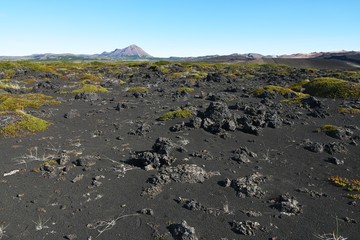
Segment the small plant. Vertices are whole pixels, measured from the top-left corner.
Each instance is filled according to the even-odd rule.
[[[165,113],[160,117],[157,119],[160,121],[165,121],[176,118],[189,118],[194,113],[189,109],[178,109],[180,110],[170,111]]]
[[[346,196],[350,199],[360,199],[360,194],[347,194]]]
[[[336,234],[335,232],[326,234],[321,234],[323,235],[318,234],[314,234],[315,237],[322,240],[346,240],[348,239],[344,237],[339,235],[339,228],[338,219],[336,216]]]
[[[348,185],[349,184],[349,180],[348,179],[337,176],[332,176],[327,179],[335,185],[340,187],[344,187]]]
[[[305,90],[304,85],[310,82],[309,80],[304,80],[293,84],[288,87],[290,89],[297,92],[303,92]]]
[[[98,85],[86,84],[85,84],[79,89],[73,90],[72,93],[80,93],[85,92],[89,93],[100,92],[107,92],[109,91],[105,88]]]
[[[0,84],[0,89],[7,89],[5,88],[10,89],[20,89],[20,86],[17,84],[12,84],[6,83],[8,84]]]
[[[360,180],[358,179],[354,179],[348,180],[347,178],[343,178],[338,176],[331,176],[330,178],[329,176],[329,181],[333,183],[335,185],[341,187],[346,187],[348,191],[360,191]]]
[[[334,125],[327,124],[322,126],[321,126],[319,130],[322,132],[324,132],[329,133],[338,131],[338,127]]]
[[[6,231],[5,230],[9,225],[9,224],[5,226],[4,225],[0,225],[0,239],[4,238],[2,237],[7,237],[8,239],[8,237],[5,233]]]
[[[360,114],[360,109],[358,108],[349,108],[341,107],[336,110],[340,113],[349,114],[354,114],[352,115]]]
[[[185,92],[189,93],[194,91],[194,89],[189,87],[179,87],[181,88],[177,88],[176,91],[181,92]]]
[[[128,87],[126,91],[132,93],[146,93],[150,90],[148,88],[144,87],[130,87],[129,89]]]
[[[50,219],[50,218],[45,221],[42,220],[40,216],[39,217],[38,221],[33,221],[34,224],[35,222],[35,227],[36,231],[38,231],[49,228],[47,225],[45,225]]]
[[[114,218],[114,217],[108,220],[103,221],[105,220],[98,221],[94,223],[87,224],[87,228],[94,230],[97,230],[98,234],[96,237],[99,237],[102,233],[111,229],[115,226],[117,221],[121,219],[129,217],[137,216],[141,215],[138,213],[133,213],[135,214],[121,215],[116,218]]]

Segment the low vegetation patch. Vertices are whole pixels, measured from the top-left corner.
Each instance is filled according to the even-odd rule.
[[[132,93],[146,93],[150,90],[148,88],[144,87],[131,87],[129,88],[125,91]]]
[[[192,115],[193,114],[191,110],[189,109],[178,109],[180,110],[171,111],[167,112],[157,119],[160,121],[165,121],[176,118],[190,118]]]
[[[360,83],[356,83],[343,80],[335,78],[318,78],[303,85],[305,89],[305,93],[315,96],[333,98],[350,99],[354,98],[356,99],[360,98]]]
[[[302,99],[309,96],[308,94],[300,93],[302,92],[297,92],[287,87],[284,87],[272,85],[268,85],[266,86],[260,87],[254,90],[253,93],[254,95],[258,97],[267,92],[274,94],[279,94],[283,96],[289,95],[292,98],[290,99],[282,100],[282,102],[286,102],[292,104],[300,103]]]
[[[342,108],[338,108],[338,112],[340,113],[349,114],[354,114],[352,115],[360,114],[360,109],[356,108],[352,108],[340,107]]]
[[[336,186],[346,188],[347,191],[352,192],[356,191],[360,191],[360,180],[358,179],[349,179],[338,176],[330,176],[328,180]],[[352,193],[345,195],[349,198],[356,199],[360,199],[360,194],[355,194]]]
[[[10,123],[5,124],[0,127],[0,135],[7,137],[15,137],[24,136],[33,133],[41,131],[45,131],[50,125],[50,123],[44,120],[38,118],[19,110],[13,112],[0,112],[0,119],[11,119]]]
[[[60,104],[59,100],[55,100],[50,96],[49,96],[42,94],[1,94],[0,97],[0,111],[7,111],[22,110],[26,108],[32,108],[37,109],[44,105],[51,105]]]
[[[17,84],[0,84],[0,89],[20,89],[20,86]]]
[[[304,85],[310,82],[309,80],[304,80],[293,84],[288,87],[290,89],[297,92],[303,92],[305,90]]]
[[[329,133],[338,131],[338,127],[334,125],[327,124],[322,126],[321,126],[319,130],[322,132],[326,132]]]
[[[94,92],[107,92],[109,91],[105,88],[98,85],[89,84],[85,84],[79,89],[73,90],[72,93],[76,93],[87,92],[89,93]]]
[[[189,93],[194,91],[194,89],[190,87],[179,87],[181,88],[177,88],[176,91],[181,92],[185,92]]]

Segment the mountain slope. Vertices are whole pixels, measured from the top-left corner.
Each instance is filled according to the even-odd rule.
[[[146,52],[141,48],[134,44],[122,49],[115,49],[114,51],[110,52],[105,52],[99,55],[101,57],[120,58],[128,57],[139,58],[147,58],[152,57],[151,55]]]

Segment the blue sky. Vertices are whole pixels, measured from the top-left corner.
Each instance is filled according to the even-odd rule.
[[[176,56],[191,56],[256,52],[263,54],[281,54],[301,52],[344,50],[360,50],[360,0],[195,0],[133,0],[129,1],[109,0],[0,0],[0,56],[9,55],[28,55],[34,53],[80,53],[93,54],[125,47],[131,44],[136,44],[152,55],[161,57]]]

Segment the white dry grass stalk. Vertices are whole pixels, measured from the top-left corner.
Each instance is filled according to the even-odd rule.
[[[337,234],[333,233],[328,233],[330,234],[325,234],[319,235],[321,234],[317,234],[313,235],[318,239],[325,240],[346,240],[348,239],[342,236],[338,236]]]
[[[98,236],[97,234],[96,238],[100,236],[102,233],[111,229],[115,226],[117,221],[121,219],[134,216],[139,216],[140,214],[138,213],[134,213],[136,214],[130,214],[118,216],[117,218],[112,218],[108,220],[104,221],[103,220],[96,222],[93,224],[87,224],[87,227],[90,229],[96,229],[98,232]]]
[[[336,222],[336,234],[335,232],[331,233],[321,234],[323,235],[318,234],[314,234],[314,235],[317,239],[326,240],[346,240],[348,239],[344,237],[339,235],[339,225],[338,220],[339,220],[337,216],[335,216]]]
[[[224,196],[225,198],[225,203],[223,205],[223,212],[226,214],[233,215],[234,213],[234,212],[230,210],[229,204],[226,196]]]
[[[38,147],[34,147],[29,149],[27,154],[24,155],[14,159],[17,164],[24,164],[26,165],[31,162],[36,161],[44,162],[55,158],[56,156],[56,154],[45,154],[45,153],[40,156],[38,153]]]
[[[106,156],[104,156],[104,159],[106,159],[110,161],[115,164],[115,167],[113,168],[116,173],[119,173],[118,178],[123,177],[124,177],[126,172],[129,171],[136,169],[140,169],[137,167],[131,166],[127,164],[120,162],[117,161],[110,158]]]
[[[8,239],[8,237],[5,233],[6,231],[5,230],[9,225],[9,224],[5,226],[4,225],[0,225],[0,239],[4,238],[2,237],[7,237]]]
[[[265,153],[263,153],[263,159],[262,160],[270,162],[270,148],[265,148]]]
[[[40,215],[39,218],[37,221],[33,221],[34,225],[35,223],[35,227],[36,231],[38,231],[49,228],[47,225],[45,225],[51,218],[46,219],[48,220],[43,221],[43,219],[41,219]]]

